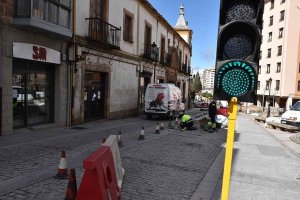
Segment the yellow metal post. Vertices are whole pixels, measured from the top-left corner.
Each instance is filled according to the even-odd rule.
[[[230,102],[229,105],[229,110],[228,127],[227,136],[226,149],[224,165],[223,178],[221,199],[224,200],[228,200],[229,191],[230,185],[231,165],[232,161],[232,157],[234,138],[235,126],[236,122],[238,107],[237,99],[236,97],[232,97]]]

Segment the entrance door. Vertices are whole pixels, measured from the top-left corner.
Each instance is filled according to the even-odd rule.
[[[84,115],[85,121],[97,120],[98,119],[104,118],[105,93],[105,73],[86,71],[85,74],[85,78],[84,99]]]
[[[42,65],[26,64],[14,64],[14,67],[12,77],[13,103],[13,124],[14,128],[28,127],[34,125],[45,123],[53,122],[52,101],[53,95],[52,91],[51,76],[52,75],[51,66],[50,67]]]

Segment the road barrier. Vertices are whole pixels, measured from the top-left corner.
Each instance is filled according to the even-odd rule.
[[[118,186],[120,188],[121,188],[125,171],[122,167],[121,159],[119,149],[117,136],[115,135],[110,135],[106,141],[103,145],[106,146],[108,146],[112,152],[115,169]]]
[[[68,177],[67,163],[66,158],[66,153],[64,150],[61,152],[61,156],[58,168],[57,173],[55,177],[55,178],[60,179],[67,179]]]
[[[84,174],[77,196],[76,200],[116,200],[120,199],[120,190],[117,184],[117,182],[115,170],[112,153],[109,147],[103,145],[83,161],[83,167],[85,170]]]

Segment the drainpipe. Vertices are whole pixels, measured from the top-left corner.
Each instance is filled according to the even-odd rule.
[[[73,53],[72,58],[73,56],[73,61],[70,62],[70,66],[68,69],[68,109],[67,126],[71,126],[72,124],[72,103],[74,99],[73,90],[73,70],[76,66],[76,50],[75,46],[76,40],[75,41],[76,31],[76,0],[73,0],[72,11],[72,36],[71,47],[68,48],[73,48],[72,54]]]

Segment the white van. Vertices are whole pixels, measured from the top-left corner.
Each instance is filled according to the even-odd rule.
[[[145,95],[145,112],[148,118],[152,118],[152,116],[156,116],[167,117],[170,115],[170,111],[173,115],[173,116],[181,113],[184,113],[185,109],[185,105],[183,100],[182,99],[182,94],[180,89],[173,84],[155,84],[151,83],[153,84],[148,84]]]
[[[292,107],[291,109],[282,114],[281,119],[281,123],[297,126],[299,127],[300,125],[300,101],[297,101]]]

